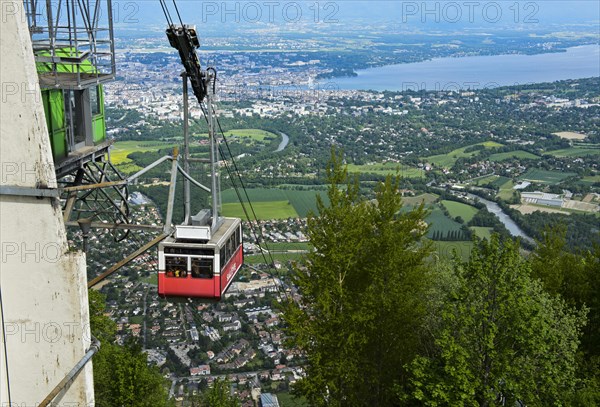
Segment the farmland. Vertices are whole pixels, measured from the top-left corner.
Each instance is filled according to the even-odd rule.
[[[244,143],[248,143],[253,144],[258,142],[263,143],[266,141],[277,140],[281,139],[281,137],[273,133],[264,130],[256,129],[236,129],[225,132],[228,141],[236,141]],[[207,135],[205,134],[202,136],[207,137]]]
[[[514,184],[512,180],[505,177],[500,177],[498,181],[493,183],[493,184],[498,186],[499,190],[497,196],[498,197],[505,200],[510,200],[513,196],[515,191],[513,190]]]
[[[498,153],[490,155],[489,160],[497,162],[513,158],[520,159],[532,159],[536,160],[541,158],[541,157],[526,151],[521,150],[512,151],[508,152]]]
[[[587,183],[589,184],[600,183],[600,175],[596,175],[592,176],[587,176],[582,178],[581,182]]]
[[[293,251],[291,252],[300,251],[307,251],[312,249],[312,245],[308,242],[278,242],[276,243],[268,243],[268,249],[272,252]]]
[[[549,151],[545,153],[556,157],[577,157],[596,156],[600,155],[600,148],[595,145],[590,145],[589,147],[583,146],[576,146],[564,149]]]
[[[419,205],[423,203],[427,206],[433,204],[438,197],[438,195],[430,193],[425,193],[420,195],[412,197],[403,197],[402,200],[404,205],[413,207]]]
[[[520,204],[518,205],[511,205],[511,208],[518,210],[521,214],[526,215],[531,214],[537,211],[542,212],[549,213],[553,213],[568,214],[570,213],[559,208],[550,207],[541,205],[527,204]]]
[[[267,255],[268,262],[271,256],[274,261],[278,261],[284,263],[288,261],[293,261],[300,262],[305,258],[306,254],[304,253],[298,253],[296,252],[292,253],[275,253],[270,256]],[[263,255],[260,254],[256,255],[250,255],[244,256],[244,262],[247,264],[260,264],[265,262]]]
[[[277,202],[278,204],[271,207],[275,216],[269,216],[269,212],[263,212],[269,210],[269,205],[262,205],[262,216],[258,218],[265,219],[269,219],[293,217],[306,217],[310,211],[316,212],[316,198],[317,194],[323,198],[325,203],[327,203],[327,197],[324,191],[271,189],[263,188],[247,189],[249,198],[256,210],[258,204],[266,204],[272,202]],[[222,192],[222,197],[223,207],[228,204],[227,209],[231,213],[243,213],[236,194],[234,190],[230,189]],[[290,216],[282,216],[288,214]],[[294,213],[292,216],[292,209]]]
[[[584,134],[566,131],[562,132],[551,133],[563,139],[572,140],[582,140],[588,137]]]
[[[423,178],[425,174],[423,170],[396,163],[376,163],[372,164],[358,165],[352,164],[348,164],[347,168],[349,173],[369,173],[381,175],[395,175],[397,174],[403,177],[410,178]]]
[[[172,141],[140,141],[130,140],[128,141],[118,141],[113,144],[111,151],[111,161],[116,165],[122,166],[127,164],[131,165],[131,161],[127,156],[134,152],[144,152],[157,151],[161,149],[170,149],[179,144]],[[254,143],[258,142],[263,143],[267,140],[276,140],[281,137],[265,130],[255,129],[236,129],[224,132],[230,141],[234,141],[250,143]],[[194,134],[192,137],[192,142],[198,139],[207,138],[207,134]]]
[[[474,178],[469,181],[470,184],[473,184],[479,186],[488,184],[493,182],[500,178],[504,178],[497,175],[486,175],[480,177]]]
[[[112,163],[118,166],[119,170],[129,173],[140,170],[141,168],[133,163],[133,161],[128,158],[128,155],[134,152],[143,152],[158,151],[162,149],[171,149],[176,145],[172,142],[150,141],[119,141],[114,143],[111,149],[110,155]]]
[[[550,171],[531,168],[524,174],[519,178],[521,180],[539,183],[550,184],[557,184],[570,177],[576,176],[576,173],[564,172]]]
[[[460,202],[445,200],[444,199],[441,203],[448,211],[451,217],[455,218],[459,216],[466,222],[469,222],[475,215],[478,211],[478,209],[474,207]]]
[[[282,219],[298,217],[298,214],[289,201],[271,201],[267,202],[253,202],[252,206],[256,215],[259,220],[274,219]],[[248,220],[244,212],[241,204],[237,203],[224,203],[222,206],[222,213],[224,216],[241,218],[243,220]],[[253,215],[248,204],[247,209],[251,218],[253,218]]]
[[[444,213],[441,208],[435,207],[427,217],[425,220],[431,226],[426,237],[432,238],[438,236],[445,238],[452,232],[456,233],[460,233],[461,225],[457,222],[447,217]]]
[[[448,168],[452,167],[459,158],[465,158],[472,157],[479,154],[479,150],[465,152],[468,148],[480,145],[487,149],[498,147],[502,147],[503,145],[499,143],[491,141],[486,141],[488,142],[479,143],[464,147],[456,149],[446,154],[437,155],[421,158],[424,160],[438,167],[443,167]]]

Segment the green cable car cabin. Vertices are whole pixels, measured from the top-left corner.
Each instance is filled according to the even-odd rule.
[[[107,154],[109,145],[106,135],[103,84],[114,80],[116,76],[115,43],[113,32],[113,13],[111,0],[98,0],[92,5],[87,2],[39,2],[35,0],[24,0],[24,7],[37,69],[52,151],[58,179],[69,174],[91,161],[98,161]]]
[[[40,52],[35,56],[38,61],[42,58],[61,62],[37,62],[37,68],[40,80],[42,98],[54,160],[57,170],[71,161],[93,153],[99,153],[108,146],[106,134],[103,85],[96,78],[95,68],[89,60],[85,60],[85,55],[76,56],[74,51],[68,48],[55,51],[54,58],[47,52]]]

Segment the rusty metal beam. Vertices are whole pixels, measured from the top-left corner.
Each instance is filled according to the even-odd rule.
[[[75,186],[67,187],[62,188],[62,191],[67,192],[73,192],[84,191],[102,188],[117,186],[125,185],[129,182],[126,180],[116,181],[106,182],[94,184],[88,184]]]
[[[67,200],[63,214],[63,218],[66,223],[69,219],[75,203],[77,196],[77,192],[70,192]],[[76,177],[75,175],[74,185],[80,185],[83,179],[84,173],[83,169],[81,167],[77,172]]]

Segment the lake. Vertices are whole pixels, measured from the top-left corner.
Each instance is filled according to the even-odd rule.
[[[520,85],[530,83],[552,82],[558,80],[575,79],[600,76],[600,45],[586,45],[568,48],[566,52],[531,55],[516,55],[479,56],[448,58],[439,58],[417,63],[391,65],[357,71],[358,77],[336,78],[318,83],[319,89],[374,90],[380,91],[385,90],[395,91],[410,90],[446,90],[491,88],[501,86]]]

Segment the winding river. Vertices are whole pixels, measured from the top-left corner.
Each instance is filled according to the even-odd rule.
[[[474,200],[476,199],[480,202],[484,204],[489,212],[495,215],[504,225],[512,236],[519,237],[526,241],[530,243],[534,243],[533,239],[527,235],[525,233],[502,209],[496,202],[491,201],[470,193],[461,192],[461,194],[466,194],[466,196]]]
[[[282,135],[282,140],[279,145],[276,151],[274,152],[279,152],[284,150],[287,146],[289,143],[289,136],[282,132],[280,132],[281,137]]]

